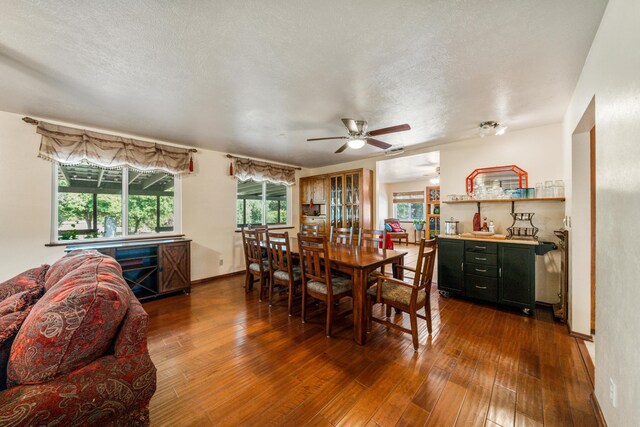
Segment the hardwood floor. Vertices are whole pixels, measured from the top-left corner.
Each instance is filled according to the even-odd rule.
[[[242,275],[193,287],[193,293],[145,303],[144,307],[149,314],[149,350],[158,370],[158,389],[151,402],[151,423],[158,426],[255,425],[329,426],[333,425],[408,426],[596,426],[589,398],[591,387],[574,338],[569,337],[564,326],[553,322],[551,314],[544,309],[537,310],[535,318],[509,311],[458,299],[441,297],[434,288],[432,295],[433,336],[426,335],[426,322],[420,321],[420,350],[414,353],[410,335],[374,323],[366,346],[357,346],[352,339],[351,318],[336,321],[333,338],[325,338],[322,311],[307,324],[301,324],[298,309],[293,317],[288,317],[285,298],[273,308],[257,301],[257,290],[245,296]],[[416,246],[410,246],[407,265],[416,262]],[[396,315],[394,321],[408,325],[408,316]],[[378,305],[373,313],[381,318],[384,314]]]

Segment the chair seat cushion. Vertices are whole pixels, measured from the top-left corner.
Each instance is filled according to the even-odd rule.
[[[396,302],[406,305],[410,304],[411,295],[413,289],[409,287],[398,284],[386,280],[382,282],[382,290],[381,295],[384,300]],[[424,302],[426,295],[425,290],[419,290],[417,298],[417,302],[419,306]],[[377,289],[378,285],[377,284],[368,289],[367,293],[373,297],[377,297]]]
[[[274,279],[289,281],[289,276],[288,271],[282,270],[278,270],[273,273]],[[301,270],[299,266],[295,266],[292,268],[293,274],[293,281],[298,281],[301,279],[302,275]]]
[[[249,269],[255,272],[260,272],[260,268],[258,263],[252,263],[249,265]],[[269,269],[268,261],[264,259],[263,264],[263,271],[268,271]]]
[[[341,294],[352,290],[352,283],[351,279],[346,278],[338,276],[332,276],[332,289],[334,295]],[[327,284],[312,280],[307,283],[307,288],[312,291],[318,293],[323,294],[327,294]]]

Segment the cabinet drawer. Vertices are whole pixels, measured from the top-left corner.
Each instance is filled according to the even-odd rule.
[[[470,297],[493,302],[497,302],[498,298],[498,292],[497,279],[493,278],[478,276],[474,274],[465,274],[465,294]]]
[[[467,251],[465,255],[465,262],[468,263],[478,264],[490,266],[497,266],[497,254],[481,253]]]
[[[498,276],[498,270],[496,266],[483,265],[481,264],[465,263],[465,271],[466,273],[484,277],[497,278]]]
[[[498,244],[493,242],[471,241],[465,241],[465,247],[466,251],[471,252],[478,253],[497,254],[497,248]]]

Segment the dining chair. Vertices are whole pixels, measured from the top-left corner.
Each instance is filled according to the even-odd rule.
[[[330,234],[330,239],[329,239],[331,243],[337,243],[346,244],[350,245],[353,244],[353,227],[343,228],[337,228],[331,225]]]
[[[331,336],[333,322],[336,317],[334,303],[345,297],[352,297],[352,280],[344,277],[333,275],[330,267],[328,247],[326,237],[304,236],[299,232],[298,240],[302,278],[302,321],[306,324],[306,311],[307,295],[326,303],[326,323],[325,330],[327,338]]]
[[[288,294],[288,315],[292,316],[293,299],[297,288],[299,288],[302,282],[302,274],[299,266],[294,265],[291,252],[289,236],[288,232],[281,233],[269,232],[266,235],[266,244],[268,255],[270,279],[269,284],[269,305],[272,306],[273,302],[273,293],[275,285],[279,285],[287,290]]]
[[[360,229],[358,236],[358,246],[365,248],[370,248],[386,250],[386,230],[382,230]],[[377,279],[379,275],[384,274],[385,270],[384,264],[380,269],[369,273],[367,280],[368,286],[377,283]]]
[[[413,279],[412,283],[386,276],[377,277],[377,283],[367,290],[367,308],[368,328],[372,320],[399,329],[412,335],[414,350],[418,351],[418,336],[417,317],[426,320],[428,333],[432,334],[431,308],[430,299],[432,280],[437,248],[437,239],[427,240],[423,238],[420,242],[417,264],[415,269],[407,266],[395,266],[413,272]],[[409,314],[411,329],[407,329],[389,321],[385,321],[372,316],[372,308],[374,303],[386,304],[386,316],[389,317],[391,313],[391,306]],[[424,306],[425,316],[418,314],[418,310]]]
[[[380,230],[360,229],[358,236],[358,246],[364,247],[368,247],[384,249],[386,246],[386,237],[387,233],[386,230]]]
[[[246,271],[245,284],[245,290],[248,294],[253,288],[253,285],[256,278],[259,280],[260,289],[259,296],[261,302],[269,280],[269,268],[267,256],[263,250],[261,243],[265,232],[262,230],[247,230],[243,229],[242,233],[245,256]]]
[[[319,233],[319,225],[315,224],[315,225],[306,224],[302,224],[301,230],[300,231],[302,235],[308,235],[315,236],[317,237]]]

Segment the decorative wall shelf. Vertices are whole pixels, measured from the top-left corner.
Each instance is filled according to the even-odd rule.
[[[483,203],[490,203],[513,202],[523,202],[546,201],[565,201],[565,197],[558,197],[556,198],[529,198],[507,199],[471,199],[463,200],[443,201],[440,203],[448,204]]]

